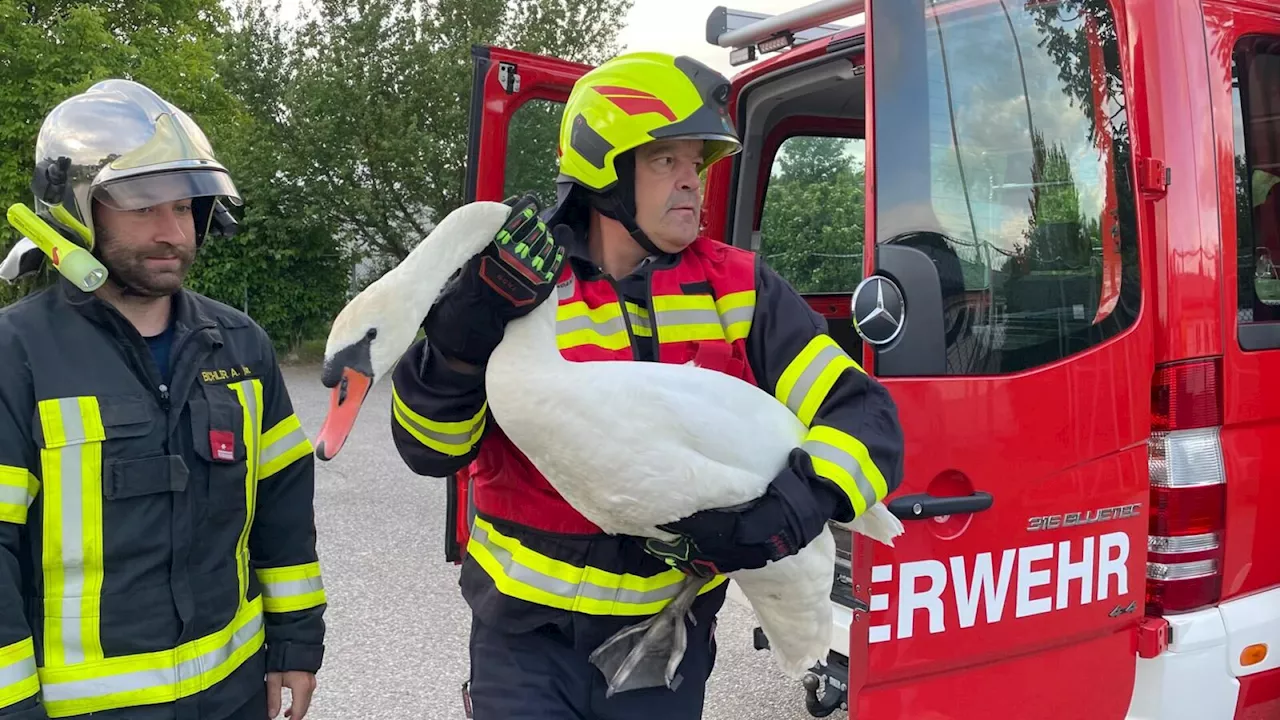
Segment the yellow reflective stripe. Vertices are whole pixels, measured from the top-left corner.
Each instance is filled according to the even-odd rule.
[[[558,305],[556,327],[558,348],[562,350],[587,345],[599,346],[609,350],[616,350],[629,347],[630,341],[622,315],[622,308],[615,302],[596,308],[591,308],[582,300]]]
[[[726,336],[715,302],[710,295],[665,295],[652,298],[659,343],[692,342],[710,340],[724,340]]]
[[[775,397],[786,405],[807,426],[811,424],[817,411],[841,373],[851,368],[861,372],[865,371],[828,335],[822,334],[814,337],[788,365],[779,378],[775,390]]]
[[[726,295],[716,300],[716,309],[725,330],[726,339],[731,342],[745,338],[749,335],[755,310],[756,294],[755,290],[748,290]]]
[[[466,455],[475,445],[483,434],[486,423],[487,400],[480,409],[470,420],[445,422],[432,420],[413,411],[399,396],[393,381],[393,416],[399,425],[425,446],[443,454],[456,457]]]
[[[557,305],[557,321],[587,318],[596,324],[603,324],[613,319],[621,318],[621,309],[619,305],[613,302],[594,308],[589,307],[585,301],[580,300]]]
[[[44,581],[44,627],[43,650],[46,664],[56,665],[96,661],[103,657],[100,632],[101,594],[103,575],[102,505],[103,499],[101,442],[105,437],[99,405],[95,397],[73,397],[39,401],[38,410],[46,445],[41,450],[41,468],[44,479],[42,566]]]
[[[614,573],[589,566],[580,567],[543,555],[524,546],[517,539],[504,535],[482,518],[476,518],[467,551],[493,580],[499,591],[506,595],[541,605],[593,615],[634,616],[650,615],[661,611],[677,594],[685,578],[679,570],[668,570],[650,577]],[[727,580],[725,576],[718,576],[700,590],[700,594],[710,591]]]
[[[249,558],[248,541],[256,511],[257,479],[261,431],[260,425],[262,414],[262,387],[259,378],[229,384],[229,388],[234,391],[242,408],[242,434],[246,449],[246,469],[244,483],[246,510],[245,522],[239,537],[236,550],[239,591],[238,598],[243,603],[248,587]]]
[[[309,609],[325,603],[326,599],[319,563],[313,562],[307,564],[275,568],[264,568],[256,569],[257,576],[263,586],[264,609],[270,613],[281,613]]]
[[[43,667],[39,671],[43,705],[50,717],[65,717],[114,709],[171,702],[205,691],[226,678],[262,647],[264,642],[263,607],[260,597],[243,605],[228,626],[212,634],[189,642],[170,650],[120,657],[60,667]]]
[[[830,427],[820,425],[811,428],[800,448],[810,455],[816,473],[838,485],[849,498],[856,515],[861,515],[867,508],[884,499],[888,492],[883,476],[869,456],[869,452],[863,443],[850,435]]]
[[[0,465],[0,521],[21,525],[26,523],[28,510],[31,504],[39,493],[40,482],[26,467]]]
[[[40,689],[34,653],[34,644],[31,636],[17,642],[0,648],[0,709],[26,699],[36,694]]]
[[[261,442],[262,449],[259,460],[258,479],[263,480],[277,473],[297,460],[313,452],[313,446],[305,433],[297,416],[292,414],[263,434]]]
[[[632,302],[625,302],[625,306],[627,311],[631,326],[632,332],[636,337],[652,337],[652,322],[649,311]]]
[[[710,295],[700,294],[693,295],[655,295],[652,299],[654,311],[659,314],[676,311],[693,311],[698,310],[716,312],[716,303]]]

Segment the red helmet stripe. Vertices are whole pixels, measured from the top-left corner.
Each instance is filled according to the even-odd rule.
[[[655,112],[661,114],[671,122],[675,122],[677,118],[675,114],[665,102],[650,93],[634,89],[610,86],[596,87],[597,92],[611,101],[621,110],[629,115],[636,115]]]

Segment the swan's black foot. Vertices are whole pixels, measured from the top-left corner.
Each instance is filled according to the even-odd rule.
[[[699,591],[710,579],[691,577],[685,580],[676,598],[658,614],[649,619],[623,629],[602,643],[589,657],[591,663],[601,670],[607,682],[606,698],[624,691],[654,687],[666,687],[674,691],[681,683],[676,671],[687,649],[687,630],[684,623],[686,617],[692,620],[691,607]]]

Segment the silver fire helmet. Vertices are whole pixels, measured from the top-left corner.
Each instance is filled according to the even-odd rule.
[[[119,210],[133,210],[189,198],[194,202],[197,242],[202,242],[216,216],[221,218],[217,224],[234,223],[218,200],[243,203],[226,167],[217,161],[206,135],[185,113],[143,85],[129,80],[111,79],[97,83],[84,92],[62,102],[46,116],[37,140],[32,188],[35,194],[35,212],[63,233],[92,250],[95,238],[92,209],[93,199]]]

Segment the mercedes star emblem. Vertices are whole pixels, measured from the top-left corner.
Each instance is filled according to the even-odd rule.
[[[885,345],[894,341],[900,335],[904,322],[904,302],[902,293],[897,284],[885,276],[873,275],[864,279],[856,288],[852,297],[852,314],[854,329],[865,342],[874,345]]]

